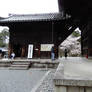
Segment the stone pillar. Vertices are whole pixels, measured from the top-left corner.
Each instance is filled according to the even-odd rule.
[[[67,92],[81,92],[80,89],[81,88],[76,86],[76,87],[71,86],[73,87],[69,86],[68,85]]]
[[[86,90],[86,92],[92,92],[92,87],[87,87]]]
[[[55,92],[67,92],[67,87],[63,86],[62,87],[60,86],[55,86]]]

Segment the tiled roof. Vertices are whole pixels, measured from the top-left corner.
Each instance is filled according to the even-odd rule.
[[[48,14],[34,14],[20,15],[13,15],[3,19],[0,19],[1,24],[3,22],[22,22],[25,21],[23,22],[28,21],[26,22],[35,21],[48,21],[61,20],[65,19],[67,17],[63,17],[61,13],[52,13]]]

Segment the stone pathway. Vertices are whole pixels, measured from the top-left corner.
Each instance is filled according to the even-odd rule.
[[[36,84],[40,81],[47,71],[41,69],[37,69],[23,70],[15,70],[1,69],[0,72],[0,92],[30,92],[31,91],[33,87],[35,87]]]
[[[90,62],[92,66],[92,63],[90,61],[92,60],[88,60],[84,58],[78,57],[68,57],[66,60],[63,56],[63,58],[60,58],[58,61],[63,63],[65,67],[64,66],[65,73],[64,71],[65,76],[70,77],[70,76],[74,76],[74,74],[77,74],[79,67],[82,68],[83,68],[85,74],[85,70],[84,67],[86,67],[86,62],[87,63],[89,64],[87,65],[91,65],[88,63]],[[53,81],[54,75],[56,70],[50,70],[48,74],[46,75],[44,79],[43,78],[39,85],[37,89],[34,91],[31,92],[54,92],[54,86]],[[82,71],[80,71],[80,74],[82,74]],[[90,66],[87,66],[87,67],[88,68]]]
[[[47,68],[42,69],[36,68],[38,69],[22,70],[8,70],[8,68],[0,68],[0,92],[54,92],[54,87],[53,80],[54,74],[56,70],[54,69],[45,69]],[[86,58],[74,57],[68,57],[66,60],[63,56],[63,58],[58,59],[58,61],[63,63],[65,65],[64,70],[65,68],[65,72],[64,73],[66,77],[76,77],[77,75],[77,78],[81,76],[81,78],[91,78],[92,76],[92,60],[84,59]],[[86,77],[83,76],[88,76]]]
[[[61,61],[64,65],[64,76],[67,78],[71,78],[84,79],[92,79],[92,70],[91,72],[92,68],[92,60],[90,59],[83,58],[79,57],[68,57],[67,59],[63,58],[60,59]]]

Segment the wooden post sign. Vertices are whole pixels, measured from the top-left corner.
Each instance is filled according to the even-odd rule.
[[[28,58],[32,58],[33,56],[33,45],[31,44],[29,44],[28,49]]]

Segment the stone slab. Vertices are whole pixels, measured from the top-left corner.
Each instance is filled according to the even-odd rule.
[[[92,70],[91,72],[92,68],[92,60],[89,60],[84,58],[78,57],[73,57],[75,58],[70,58],[64,59],[66,58],[61,59],[61,61],[59,65],[55,74],[54,81],[55,85],[70,86],[81,86],[92,87]]]
[[[0,70],[0,92],[31,92],[32,88],[35,87],[36,84],[39,83],[39,82],[45,74],[47,71],[45,71],[42,69],[37,69],[23,70],[10,70],[2,68],[4,69]]]

